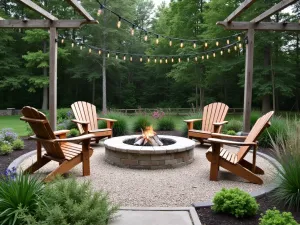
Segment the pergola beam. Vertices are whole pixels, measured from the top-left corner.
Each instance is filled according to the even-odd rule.
[[[69,1],[70,6],[71,4],[73,8],[87,20],[92,21],[95,19],[76,1],[78,0],[67,0],[68,3]]]
[[[57,18],[51,14],[47,11],[42,8],[41,7],[30,0],[16,0],[24,4],[41,15],[46,18],[52,21],[58,20],[58,18]]]
[[[244,11],[252,5],[256,0],[245,0],[241,5],[228,16],[224,21],[225,22],[231,23],[230,22],[232,21],[237,17]]]
[[[227,30],[246,30],[251,29],[263,31],[271,31],[269,30],[276,31],[300,31],[300,24],[298,23],[288,23],[282,22],[284,23],[270,22],[262,22],[258,23],[248,22],[233,22],[229,23],[225,22],[221,21],[223,22],[217,22],[217,25],[221,25],[222,26]]]
[[[258,23],[259,22],[271,16],[279,11],[280,11],[290,5],[294,3],[299,0],[282,0],[282,1],[278,3],[263,13],[252,20],[250,22]]]
[[[57,28],[80,28],[82,25],[87,24],[96,24],[99,22],[95,20],[91,21],[84,20],[59,20],[51,22],[52,21],[46,20],[30,20],[26,21],[20,20],[0,20],[0,28],[48,28],[52,26],[56,27]]]

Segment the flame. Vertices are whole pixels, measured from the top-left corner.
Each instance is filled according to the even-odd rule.
[[[143,132],[143,136],[146,140],[147,139],[150,137],[154,137],[152,136],[156,135],[156,131],[155,133],[152,126],[147,126]]]

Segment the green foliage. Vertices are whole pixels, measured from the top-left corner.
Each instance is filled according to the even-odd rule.
[[[276,117],[274,116],[271,120],[271,126],[264,131],[259,137],[258,139],[259,143],[260,146],[265,147],[271,147],[272,144],[271,139],[275,140],[279,134],[284,138],[285,135],[286,137],[286,126],[288,126],[288,124],[284,118],[280,117]]]
[[[272,209],[267,210],[265,214],[260,214],[263,216],[258,220],[260,221],[259,225],[298,225],[298,224],[295,220],[290,212],[286,212],[280,213],[280,211],[275,208],[274,209],[270,210]]]
[[[43,183],[39,180],[27,174],[23,174],[21,173],[15,176],[9,170],[4,178],[3,176],[0,181],[0,224],[10,225],[19,224],[23,224],[22,219],[18,217],[24,212],[29,215],[33,215],[38,206],[43,205],[43,201],[41,200],[41,196],[43,189]]]
[[[134,122],[133,126],[133,130],[136,132],[141,132],[141,129],[145,130],[146,127],[151,125],[151,123],[149,117],[145,116],[139,116]]]
[[[229,135],[236,135],[236,131],[234,130],[228,130],[226,134]]]
[[[79,133],[78,129],[73,128],[73,130],[72,128],[68,134],[68,137],[75,137],[79,136],[80,133]]]
[[[169,117],[167,116],[157,120],[157,130],[164,131],[171,131],[175,130],[175,123],[172,117]]]
[[[245,192],[237,188],[231,189],[227,189],[223,188],[220,192],[216,193],[216,194],[213,200],[214,205],[212,206],[212,210],[216,212],[226,213],[229,214],[233,215],[238,218],[240,217],[253,216],[258,212],[259,206],[256,201],[252,196]]]
[[[300,143],[299,134],[300,130],[299,121],[296,120],[292,121],[288,120],[285,126],[285,133],[278,133],[275,139],[272,139],[272,145],[276,153],[277,159],[281,166],[276,166],[278,173],[278,182],[279,186],[273,194],[274,201],[290,209],[296,209],[298,212],[300,209],[300,179],[299,181],[300,173]]]
[[[16,139],[18,140],[13,141],[12,146],[13,150],[20,150],[24,149],[24,145],[25,147],[24,142],[24,141],[20,139]]]
[[[234,133],[241,131],[243,127],[243,125],[242,121],[234,119],[230,120],[227,124],[224,125],[222,131],[223,129],[223,132],[227,133],[227,131],[232,130],[236,132]]]
[[[113,136],[121,136],[127,134],[129,130],[128,125],[127,119],[129,118],[124,115],[119,113],[113,112],[112,112],[105,115],[103,116],[110,119],[114,119],[118,121],[114,123],[113,128]],[[106,121],[100,120],[98,123],[99,130],[100,129],[108,128],[107,127]]]
[[[29,124],[27,122],[26,125],[26,135],[29,136],[33,135],[34,133]]]
[[[0,142],[0,155],[6,155],[12,152],[13,150],[13,149],[10,143],[6,143],[2,142],[1,144]]]
[[[251,127],[255,124],[258,119],[262,116],[262,113],[257,111],[252,111],[250,117],[250,123]]]
[[[57,110],[57,119],[58,123],[60,123],[66,120],[73,119],[74,117],[72,110],[69,108],[61,108]]]
[[[187,137],[188,133],[188,129],[187,124],[186,122],[182,121],[182,125],[181,130],[182,136],[183,136]],[[198,113],[196,114],[194,114],[184,117],[183,120],[196,119],[200,119],[202,118],[202,114]],[[194,121],[193,129],[200,130],[202,129],[202,121],[196,121],[195,123]]]
[[[75,178],[70,180],[58,180],[55,182],[46,186],[42,197],[46,204],[47,205],[39,205],[34,215],[25,217],[27,224],[36,225],[42,224],[43,225],[59,224],[64,225],[74,224],[79,225],[106,225],[108,221],[117,210],[117,206],[112,206],[108,199],[107,195],[101,192],[94,192],[91,187],[90,183],[86,182],[80,183],[75,181]]]

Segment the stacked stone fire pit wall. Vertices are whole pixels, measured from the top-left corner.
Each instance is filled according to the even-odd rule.
[[[116,166],[129,168],[136,169],[160,169],[175,168],[179,167],[184,166],[193,162],[194,158],[194,148],[195,144],[194,141],[185,138],[172,136],[160,135],[160,138],[172,139],[176,141],[176,143],[171,145],[163,146],[136,146],[130,145],[123,143],[125,140],[135,138],[138,136],[136,134],[131,136],[127,136],[117,137],[109,139],[104,142],[105,148],[105,161],[111,164]]]

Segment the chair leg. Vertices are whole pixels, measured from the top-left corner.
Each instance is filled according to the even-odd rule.
[[[239,164],[251,171],[256,174],[258,174],[263,175],[264,173],[264,172],[260,167],[256,166],[255,167],[254,172],[253,169],[253,164],[244,159],[240,160]]]
[[[33,173],[45,165],[52,160],[49,159],[44,157],[40,157],[42,158],[38,161],[37,161],[34,163],[23,172],[27,173]]]
[[[219,143],[212,143],[212,147],[213,151],[211,154],[211,159],[210,176],[210,180],[215,181],[219,180],[218,179],[219,165],[220,156],[219,158],[220,153],[220,149],[221,147]]]

